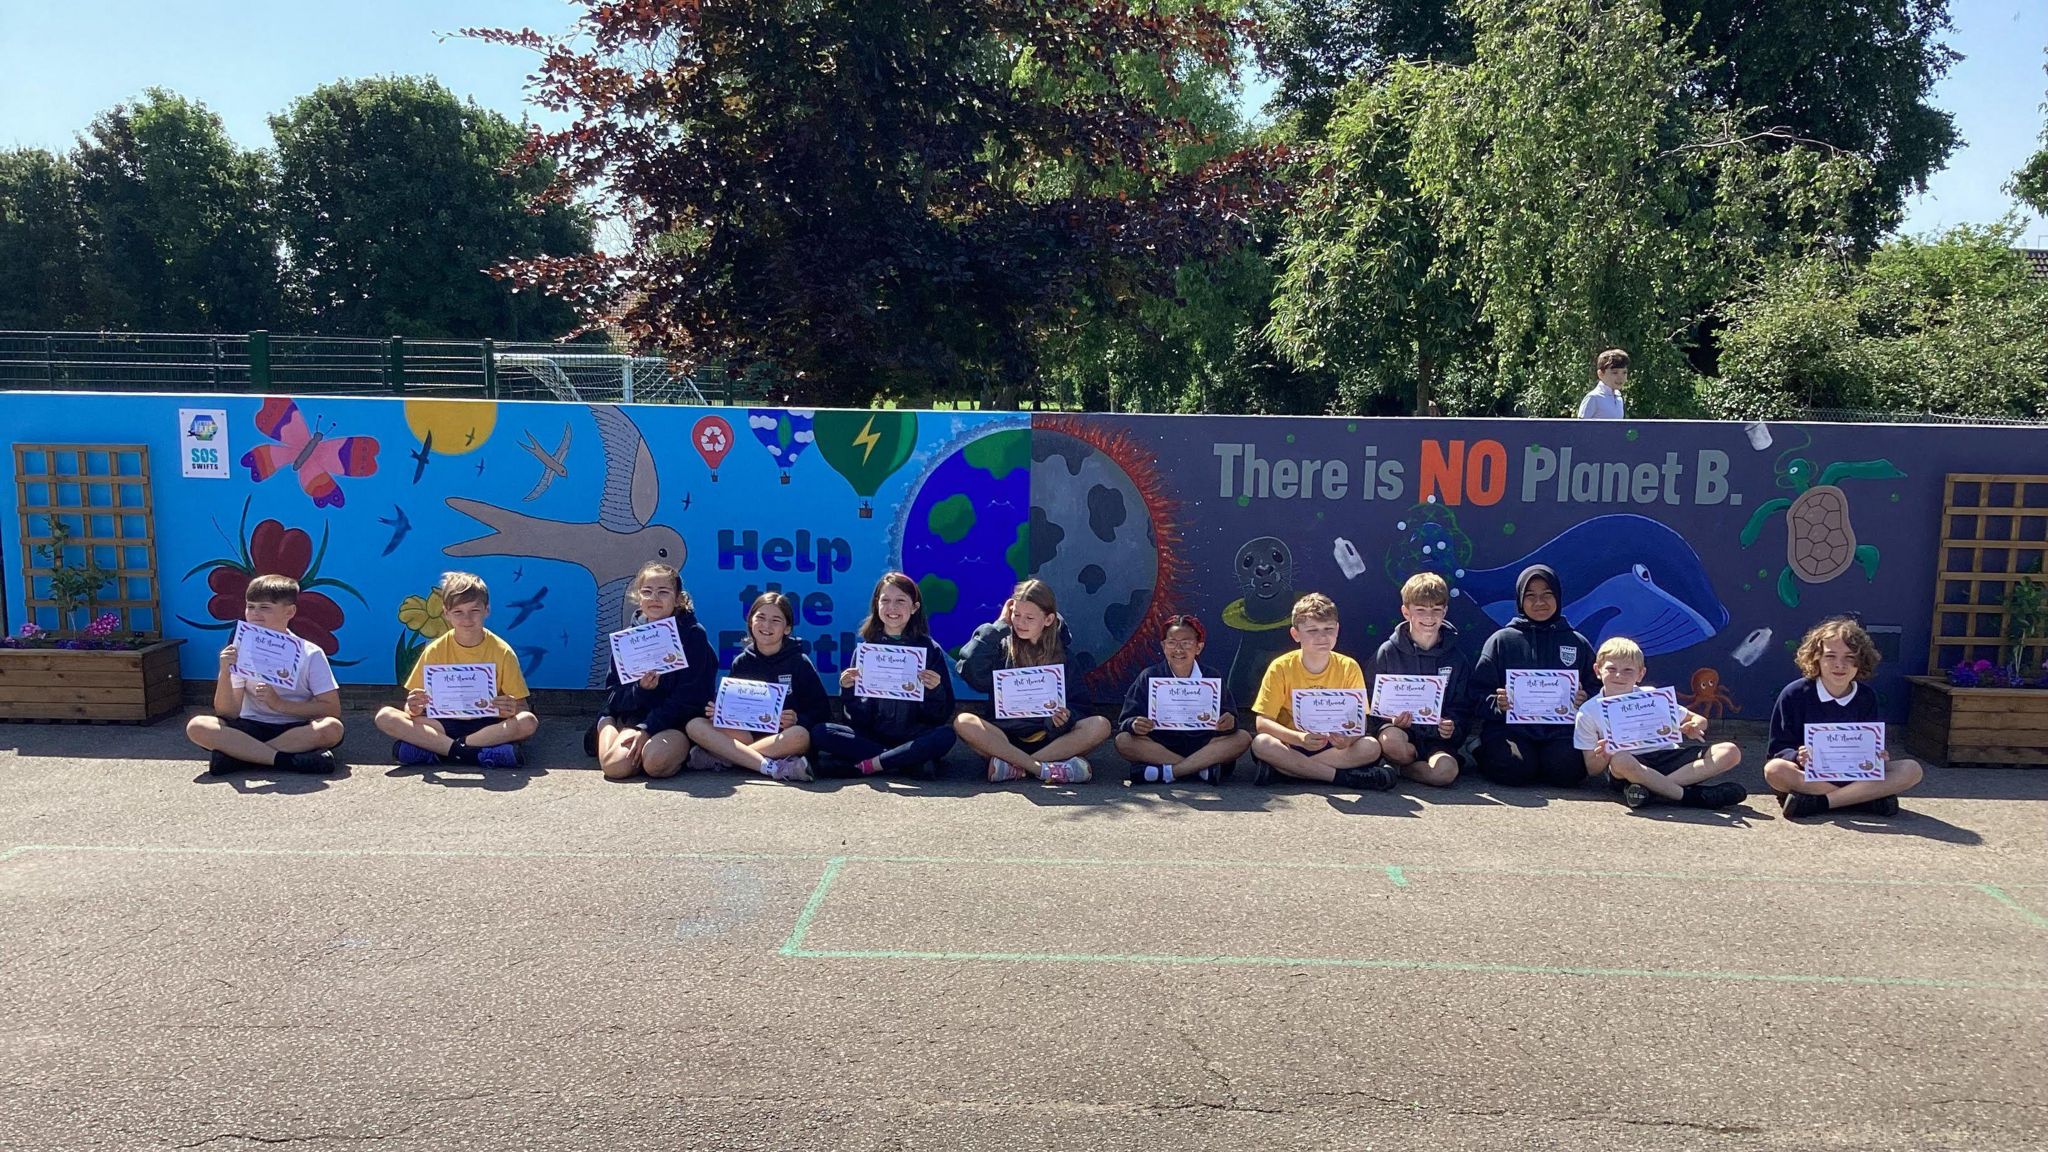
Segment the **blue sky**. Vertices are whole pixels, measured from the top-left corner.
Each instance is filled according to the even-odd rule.
[[[7,46],[7,66],[0,69],[0,145],[64,149],[96,113],[155,84],[200,100],[222,116],[231,134],[246,147],[270,144],[266,118],[318,84],[348,76],[431,72],[457,93],[514,116],[524,107],[523,82],[532,62],[528,54],[449,35],[467,25],[530,26],[547,33],[567,29],[577,9],[560,0],[357,0],[346,4],[256,3],[245,0],[93,0],[53,4],[43,0],[0,0],[0,45]],[[2013,204],[1999,188],[2037,146],[2042,124],[2044,46],[2048,46],[2048,4],[2040,0],[1951,0],[1952,45],[1966,57],[1937,88],[1934,103],[1954,114],[1965,143],[1911,204],[1904,230],[1918,232],[1995,220]],[[2028,240],[2048,248],[2048,222],[2033,221]]]

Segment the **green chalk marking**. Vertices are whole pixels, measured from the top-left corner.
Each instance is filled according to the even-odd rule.
[[[1259,967],[1588,977],[1833,986],[1897,987],[1983,991],[2048,991],[2048,982],[1990,981],[1939,978],[1756,972],[1723,970],[1647,969],[1388,959],[1262,956],[1027,952],[962,952],[899,950],[796,950],[783,953],[793,958],[817,960],[867,960],[1006,963],[1085,964],[1112,966],[1216,967]]]
[[[2041,914],[2021,904],[2000,887],[1987,884],[1978,884],[1973,887],[2018,913],[2038,928],[2048,929],[2048,917]]]
[[[823,874],[797,919],[790,934],[781,947],[780,951],[783,956],[798,956],[802,941],[823,904],[830,888],[847,862],[846,857],[833,857],[827,860]]]
[[[1388,879],[1395,887],[1405,888],[1408,884],[1404,869],[1395,865],[1387,865],[1384,870]]]

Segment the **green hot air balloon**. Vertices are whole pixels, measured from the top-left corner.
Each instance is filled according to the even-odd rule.
[[[917,424],[915,412],[886,409],[869,411],[818,411],[814,418],[815,446],[833,469],[846,478],[863,500],[858,514],[862,518],[872,518],[872,506],[868,503],[883,482],[907,461],[916,444]]]

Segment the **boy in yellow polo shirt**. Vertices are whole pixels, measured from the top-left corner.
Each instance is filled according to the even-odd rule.
[[[1250,748],[1258,768],[1253,783],[1264,784],[1278,776],[1361,789],[1388,790],[1395,786],[1399,774],[1380,761],[1380,743],[1371,736],[1301,731],[1296,727],[1291,707],[1295,689],[1366,689],[1362,667],[1350,657],[1335,651],[1339,628],[1337,607],[1329,597],[1313,592],[1299,598],[1293,607],[1290,633],[1300,648],[1275,658],[1263,676],[1254,705],[1257,730]]]
[[[536,733],[539,720],[527,707],[528,690],[515,653],[503,640],[483,627],[489,612],[489,591],[482,578],[467,572],[447,572],[438,589],[451,631],[428,644],[406,680],[407,696],[403,707],[384,707],[374,717],[378,729],[395,740],[394,756],[401,766],[422,766],[442,762],[494,768],[514,768],[520,765],[518,744]],[[497,691],[494,717],[467,718],[427,716],[430,699],[425,689],[425,669],[431,665],[481,665],[494,666]]]

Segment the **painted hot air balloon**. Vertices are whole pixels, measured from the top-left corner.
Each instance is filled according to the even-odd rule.
[[[727,420],[717,415],[706,415],[698,420],[692,430],[692,443],[709,468],[712,482],[718,481],[717,469],[733,445],[733,431]]]
[[[874,496],[882,483],[908,460],[916,444],[917,422],[914,412],[886,409],[871,411],[825,411],[814,417],[818,449],[834,470],[847,479],[862,500],[859,517],[872,518],[872,507],[868,500]]]
[[[748,424],[750,429],[782,470],[781,483],[790,484],[789,470],[814,440],[812,409],[749,409]]]

